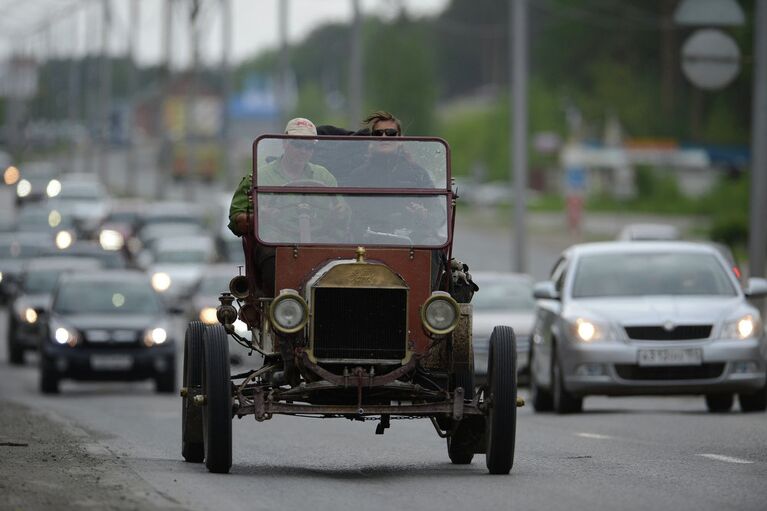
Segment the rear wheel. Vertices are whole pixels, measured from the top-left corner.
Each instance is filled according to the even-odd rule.
[[[567,391],[564,385],[564,377],[563,370],[559,361],[556,351],[552,355],[552,401],[554,410],[559,414],[580,413],[583,407],[583,398],[574,396]]]
[[[767,385],[756,392],[747,394],[739,394],[738,398],[742,412],[764,412],[767,408]]]
[[[206,325],[199,321],[193,321],[188,324],[185,336],[183,362],[182,385],[187,390],[186,396],[182,397],[182,455],[187,462],[200,463],[204,460],[204,450],[202,416],[202,409],[191,401],[195,391],[201,389],[202,382],[203,348],[203,337]]]
[[[204,336],[204,358],[203,387],[206,398],[206,403],[203,407],[203,419],[205,462],[209,472],[220,473],[228,473],[232,463],[232,399],[229,354],[227,333],[222,325],[218,324],[206,328]]]
[[[730,411],[734,402],[734,394],[707,394],[705,397],[706,404],[709,411],[715,413],[724,413]]]
[[[516,421],[517,376],[516,369],[516,344],[514,332],[509,326],[496,326],[492,332],[489,343],[489,355],[488,362],[486,399],[489,403],[489,411],[486,422],[486,464],[490,474],[508,474],[512,467],[513,463],[515,444]]]

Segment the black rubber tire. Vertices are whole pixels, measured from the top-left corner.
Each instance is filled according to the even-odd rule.
[[[24,362],[24,350],[17,342],[15,332],[16,328],[14,318],[13,320],[13,312],[9,321],[7,338],[8,360],[11,365],[22,365]]]
[[[188,324],[185,335],[182,376],[182,386],[188,389],[201,388],[202,382],[203,360],[203,337],[206,326],[200,321],[193,321]],[[199,463],[204,462],[204,447],[202,417],[202,409],[192,403],[191,397],[182,397],[182,455],[186,462]]]
[[[215,473],[228,473],[232,463],[232,400],[228,338],[227,334],[222,325],[218,324],[206,328],[204,336],[204,358],[203,387],[207,400],[203,408],[203,418],[205,462],[209,471]]]
[[[755,412],[764,412],[767,408],[767,385],[757,392],[746,394],[738,394],[738,398],[742,412],[750,413]]]
[[[40,370],[40,376],[39,385],[41,393],[46,394],[55,394],[59,393],[59,379],[57,374],[51,369],[46,366],[46,362],[42,360]]]
[[[725,413],[730,411],[734,403],[734,394],[707,394],[705,397],[705,401],[709,412],[716,413]]]
[[[513,466],[516,430],[516,401],[517,397],[516,346],[515,335],[512,328],[505,326],[496,326],[491,334],[489,345],[486,398],[490,400],[490,407],[486,422],[486,466],[491,474],[508,474]]]
[[[574,396],[568,392],[564,386],[564,378],[561,366],[559,362],[557,351],[552,352],[552,374],[551,378],[552,386],[552,398],[553,408],[556,413],[560,414],[581,413],[583,408],[583,398]]]
[[[447,448],[449,458],[453,464],[462,465],[470,464],[474,456],[474,451],[471,442],[470,431],[465,427],[459,425],[451,436],[447,436]]]
[[[550,392],[540,387],[537,382],[534,370],[532,368],[533,363],[531,358],[530,365],[530,398],[534,411],[539,412],[549,412],[553,411],[553,400]]]

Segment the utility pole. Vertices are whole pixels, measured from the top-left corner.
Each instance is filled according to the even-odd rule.
[[[350,40],[349,81],[348,87],[349,91],[349,119],[348,126],[351,130],[360,123],[362,112],[363,75],[362,38],[362,19],[359,0],[351,0],[353,11],[353,21],[351,29]]]
[[[68,113],[70,141],[69,147],[70,155],[68,168],[69,172],[74,172],[76,167],[77,145],[76,127],[79,123],[79,104],[81,95],[80,62],[78,58],[79,54],[80,28],[80,11],[75,11],[72,16],[72,30],[70,59],[68,73]]]
[[[110,126],[111,94],[112,81],[111,76],[111,58],[109,54],[109,34],[111,23],[111,0],[102,0],[101,52],[100,61],[100,95],[98,121],[98,167],[97,171],[100,181],[106,184],[107,174],[107,153],[109,144]]]
[[[192,59],[187,88],[187,102],[185,116],[186,148],[186,181],[185,186],[186,198],[191,201],[194,197],[194,182],[197,176],[197,122],[196,110],[198,98],[199,62],[199,28],[197,23],[200,6],[200,0],[191,0],[189,23],[190,46]]]
[[[510,29],[509,40],[509,49],[511,77],[510,119],[512,120],[510,147],[513,155],[512,176],[514,203],[514,229],[512,238],[514,259],[513,270],[524,274],[527,266],[526,200],[528,159],[527,154],[528,132],[527,89],[528,74],[527,57],[527,37],[528,7],[527,0],[509,0],[509,25]]]
[[[767,5],[767,0],[756,0],[754,23],[754,79],[752,103],[750,215],[749,228],[749,277],[765,277],[765,253],[767,249],[767,227],[764,222],[767,217],[767,143],[767,74]]]
[[[288,101],[287,90],[288,83],[289,63],[288,43],[287,39],[288,35],[288,18],[289,0],[279,0],[279,6],[278,18],[280,48],[279,67],[279,76],[278,93],[281,121],[281,125],[284,126],[288,119],[287,105]]]
[[[138,195],[138,182],[136,178],[137,160],[137,147],[134,139],[137,90],[137,49],[140,19],[140,0],[130,0],[130,6],[128,36],[128,100],[127,133],[128,140],[127,167],[125,173],[125,190],[131,195]]]
[[[221,0],[222,38],[221,71],[220,69],[222,83],[221,91],[222,113],[221,140],[222,152],[222,161],[224,173],[224,182],[228,190],[232,189],[238,180],[236,170],[233,166],[230,153],[231,149],[231,120],[229,110],[232,86],[230,63],[232,44],[232,7],[231,0]]]

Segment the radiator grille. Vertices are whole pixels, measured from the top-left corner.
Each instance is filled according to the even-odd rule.
[[[635,326],[625,327],[628,337],[637,340],[684,340],[705,339],[709,337],[712,329],[712,325],[679,325],[668,331],[664,326]]]
[[[364,359],[368,360],[401,359],[405,357],[407,325],[407,289],[336,288],[317,288],[314,294],[314,356],[319,359]]]
[[[720,377],[724,371],[725,363],[712,363],[698,366],[671,366],[649,367],[642,367],[635,365],[629,365],[619,364],[614,367],[619,377],[626,380],[682,380],[705,379],[712,379]]]

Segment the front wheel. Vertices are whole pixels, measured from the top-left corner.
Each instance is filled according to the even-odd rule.
[[[753,393],[744,394],[742,393],[737,396],[740,404],[741,410],[744,412],[764,412],[767,408],[767,384],[765,387]]]
[[[734,394],[705,394],[705,400],[708,410],[713,413],[724,413],[730,411],[734,402]]]
[[[203,357],[203,336],[206,327],[201,321],[193,321],[188,324],[185,336],[183,357],[182,386],[187,390],[182,399],[182,455],[186,462],[201,463],[204,459],[204,450],[202,416],[201,408],[192,402],[192,396],[200,392],[202,383]]]
[[[515,448],[517,383],[516,360],[516,342],[514,333],[512,328],[505,326],[496,326],[493,331],[490,338],[488,363],[486,399],[489,404],[489,411],[486,422],[486,464],[490,474],[508,474],[512,468]]]
[[[552,400],[554,411],[559,414],[580,413],[583,407],[583,398],[574,396],[568,392],[564,385],[564,376],[562,367],[558,359],[558,355],[555,351],[552,355]]]
[[[215,473],[228,473],[232,463],[232,399],[228,339],[227,334],[222,325],[217,324],[206,328],[204,335],[204,355],[203,388],[205,393],[206,401],[203,407],[203,419],[205,462],[209,471]]]

